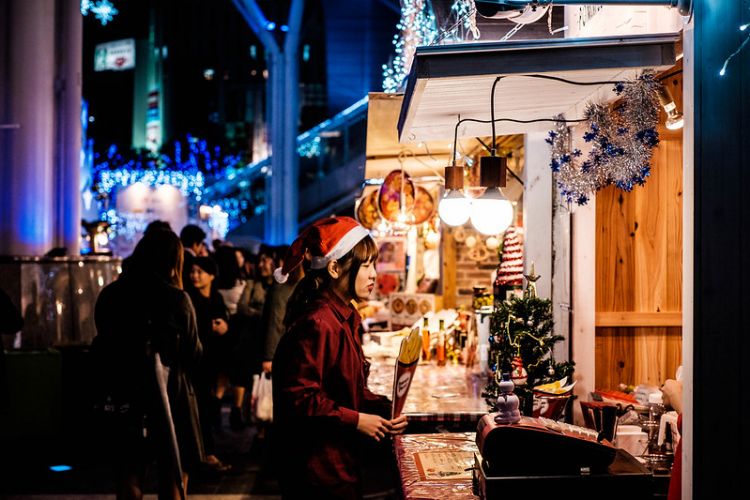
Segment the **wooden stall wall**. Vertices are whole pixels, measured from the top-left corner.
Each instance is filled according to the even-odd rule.
[[[643,383],[659,385],[667,378],[673,378],[681,362],[682,209],[682,130],[671,131],[660,125],[659,132],[661,141],[654,154],[651,174],[644,185],[629,193],[610,187],[598,193],[596,201],[596,388],[614,389],[621,383],[637,385]],[[666,74],[662,83],[670,89],[678,108],[682,109],[682,78],[681,65]],[[664,123],[665,117],[662,112],[660,124]]]

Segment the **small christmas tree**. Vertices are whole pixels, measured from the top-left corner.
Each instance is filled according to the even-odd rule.
[[[537,297],[535,281],[540,277],[534,274],[533,264],[531,274],[525,276],[528,282],[524,297],[514,297],[498,304],[491,318],[489,362],[494,375],[482,394],[490,406],[494,406],[500,392],[498,384],[501,373],[509,373],[516,386],[514,390],[521,400],[520,408],[523,415],[531,416],[533,405],[533,387],[558,380],[573,373],[573,362],[556,362],[552,355],[554,345],[565,338],[553,333],[552,304],[550,300]]]

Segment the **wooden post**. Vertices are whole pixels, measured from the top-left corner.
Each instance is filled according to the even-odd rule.
[[[442,268],[443,308],[454,308],[456,305],[456,244],[453,238],[452,228],[444,227],[442,233]]]

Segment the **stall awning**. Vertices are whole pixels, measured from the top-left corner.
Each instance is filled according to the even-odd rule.
[[[579,39],[519,41],[466,44],[418,48],[412,66],[398,122],[399,139],[401,143],[417,143],[452,138],[458,117],[489,120],[491,87],[497,75],[511,76],[499,82],[495,95],[496,118],[511,118],[517,120],[549,118],[561,113],[570,118],[580,118],[589,99],[613,100],[612,84],[577,86],[551,79],[534,78],[527,75],[543,75],[581,82],[607,82],[632,78],[645,69],[663,71],[676,63],[676,45],[680,34]],[[548,130],[550,123],[525,124],[502,122],[496,124],[497,135],[503,135]],[[463,123],[459,130],[459,137],[489,135],[490,124]]]
[[[452,148],[450,141],[444,140],[429,142],[417,143],[409,145],[399,143],[397,128],[398,119],[403,100],[403,94],[383,93],[369,93],[367,125],[366,158],[365,179],[383,178],[391,171],[400,167],[399,154],[404,168],[412,177],[428,177],[442,174],[443,168],[449,161]]]

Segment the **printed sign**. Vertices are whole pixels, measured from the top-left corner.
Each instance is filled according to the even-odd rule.
[[[135,67],[135,40],[131,38],[100,44],[95,47],[95,57],[94,70],[97,72],[110,70],[117,71],[132,69]]]

